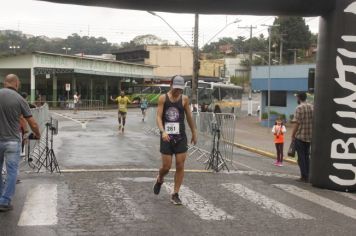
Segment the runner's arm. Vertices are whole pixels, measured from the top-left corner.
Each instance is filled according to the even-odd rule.
[[[117,99],[113,99],[112,96],[110,96],[110,100],[114,102],[116,102]]]
[[[187,96],[183,96],[183,105],[185,110],[187,121],[192,133],[192,138],[191,142],[195,145],[197,142],[197,137],[196,128],[192,117],[192,113],[189,104],[189,98]]]
[[[40,139],[41,135],[40,134],[39,127],[37,123],[33,117],[31,116],[32,117],[25,118],[29,125],[31,129],[34,133],[36,138],[39,139]]]
[[[163,117],[163,108],[165,101],[165,95],[161,95],[158,100],[157,113],[156,118],[156,122],[159,129],[162,135],[163,142],[164,141],[169,141],[169,136],[165,131],[164,127],[163,126],[162,115]]]

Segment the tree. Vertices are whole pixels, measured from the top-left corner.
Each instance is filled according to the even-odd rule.
[[[159,45],[163,44],[167,42],[156,36],[151,34],[147,34],[145,35],[141,35],[137,36],[132,40],[133,44],[137,46],[140,45]]]
[[[293,57],[293,52],[287,50],[292,49],[304,50],[308,49],[311,45],[311,37],[312,35],[309,29],[309,25],[306,25],[305,21],[302,17],[292,16],[281,16],[276,18],[275,17],[274,25],[280,25],[277,27],[272,27],[272,44],[277,43],[275,44],[281,45],[281,40],[283,40],[283,55],[286,55],[289,60],[291,61]]]

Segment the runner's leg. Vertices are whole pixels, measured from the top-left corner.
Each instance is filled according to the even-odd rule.
[[[164,177],[168,174],[172,164],[172,155],[163,154],[161,155],[162,161],[162,166],[159,170],[159,174],[157,178],[157,180],[160,184],[161,183],[164,181]]]
[[[121,114],[119,110],[118,114],[118,118],[119,128],[119,132],[121,129]]]
[[[180,153],[175,155],[176,159],[176,171],[174,179],[175,184],[174,185],[174,193],[178,193],[181,185],[183,181],[184,173],[184,166],[185,160],[187,156],[187,153]]]
[[[124,132],[124,128],[126,123],[126,113],[122,114],[122,118],[123,122],[122,124],[123,124],[122,128],[122,132]]]

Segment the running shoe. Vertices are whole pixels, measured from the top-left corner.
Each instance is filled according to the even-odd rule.
[[[277,161],[273,163],[275,166],[278,166],[279,162]]]
[[[277,165],[277,166],[282,167],[283,166],[282,162],[279,162]]]
[[[154,194],[158,195],[160,192],[161,187],[163,183],[164,182],[160,183],[157,181],[156,182],[153,189],[154,193]]]
[[[13,210],[13,206],[11,204],[5,205],[1,204],[0,207],[0,212],[5,212]]]
[[[175,205],[182,205],[182,202],[179,197],[178,193],[173,193],[175,194],[172,194],[171,198],[171,202]]]

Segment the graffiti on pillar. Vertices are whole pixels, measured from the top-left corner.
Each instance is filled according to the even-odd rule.
[[[331,157],[334,161],[333,166],[339,170],[351,171],[354,175],[354,179],[343,179],[334,175],[329,175],[330,180],[339,185],[344,186],[351,186],[356,185],[356,167],[351,164],[338,163],[339,160],[356,160],[356,153],[351,152],[356,149],[356,138],[351,137],[346,142],[341,139],[335,139],[331,145]],[[356,84],[351,82],[349,77],[350,73],[356,74],[356,66],[344,64],[342,58],[347,58],[356,60],[356,52],[351,51],[346,48],[338,48],[337,52],[341,55],[337,55],[336,60],[336,67],[338,76],[335,80],[343,89],[350,90],[353,94],[342,98],[334,98],[334,103],[354,109],[356,108]],[[342,123],[343,119],[352,119],[356,120],[356,112],[344,111],[337,111],[336,114],[341,118],[339,123],[333,123],[332,127],[339,132],[343,134],[356,135],[356,127],[345,127]],[[340,37],[347,44],[356,44],[356,36],[352,35],[344,35]],[[354,14],[356,18],[356,2],[352,2],[343,12]]]

